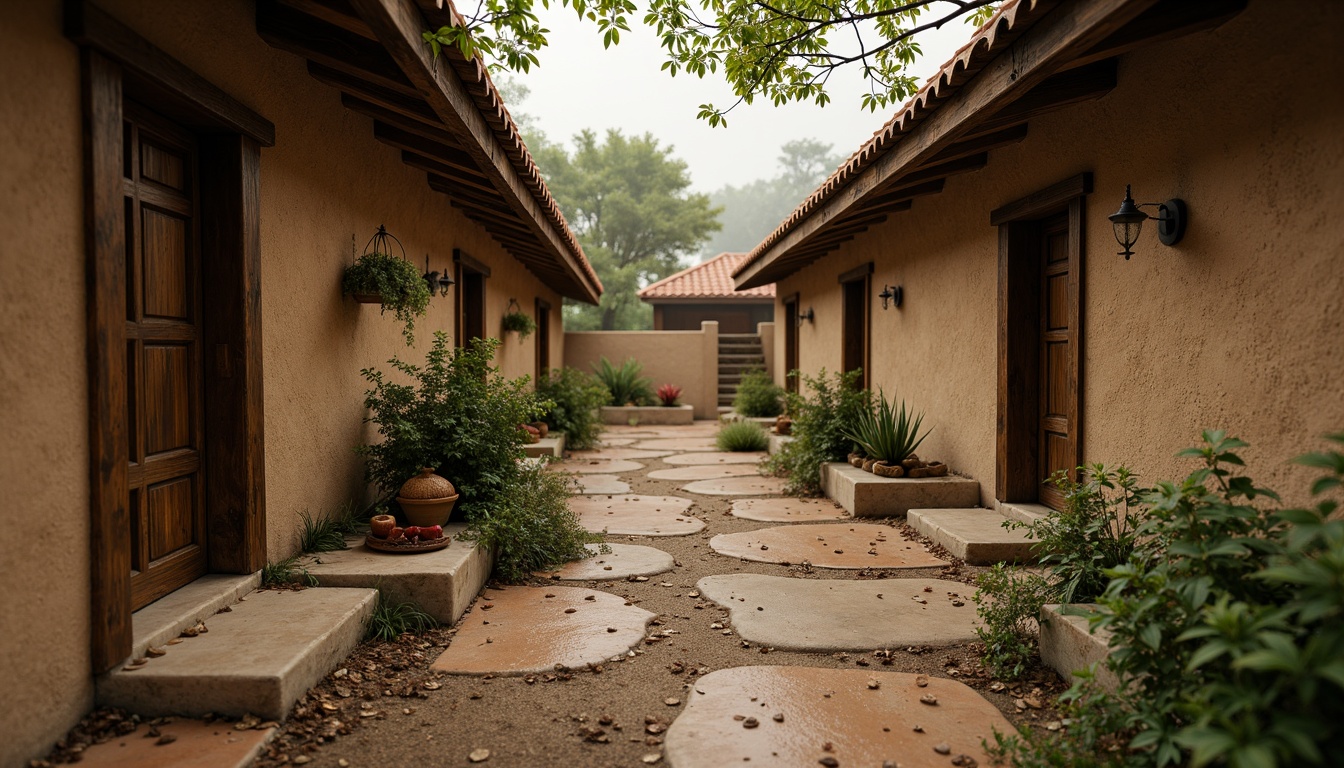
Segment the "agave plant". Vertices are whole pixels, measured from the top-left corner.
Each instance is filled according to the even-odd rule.
[[[666,407],[672,407],[678,405],[678,400],[682,393],[682,387],[668,383],[659,386],[655,392],[662,405]]]
[[[910,456],[928,435],[929,430],[919,435],[923,414],[908,413],[904,401],[900,402],[899,411],[880,391],[876,411],[864,411],[852,426],[845,430],[845,434],[862,448],[869,457],[890,464],[898,464]]]
[[[618,367],[612,364],[603,356],[598,363],[594,365],[594,370],[598,378],[606,387],[610,395],[609,405],[622,406],[629,404],[641,405],[653,400],[650,379],[640,376],[642,365],[633,358],[628,358]]]

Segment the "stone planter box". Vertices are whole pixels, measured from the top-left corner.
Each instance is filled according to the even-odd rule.
[[[1040,627],[1039,647],[1042,660],[1046,665],[1057,671],[1066,682],[1073,683],[1073,671],[1085,669],[1094,663],[1098,664],[1096,681],[1106,690],[1113,691],[1118,687],[1118,679],[1100,663],[1108,656],[1110,633],[1103,630],[1093,634],[1090,630],[1087,616],[1067,615],[1060,612],[1065,606],[1047,603],[1042,609],[1039,621]],[[1091,604],[1076,604],[1067,606],[1072,609],[1095,609]]]
[[[694,421],[694,407],[690,405],[681,405],[672,407],[654,406],[602,406],[601,411],[603,423],[609,425],[627,425],[633,421],[639,425],[691,425]]]
[[[975,507],[979,503],[980,491],[979,484],[967,478],[948,475],[936,478],[882,478],[842,462],[831,462],[822,464],[820,480],[823,493],[857,517],[904,517],[910,509]]]
[[[794,440],[794,437],[790,435],[785,435],[771,434],[769,437],[768,453],[773,455],[778,453],[783,450],[783,447]]]
[[[734,411],[732,411],[720,415],[720,421],[724,423],[730,423],[738,421],[749,421],[757,424],[768,430],[773,427],[776,421],[776,417],[749,417],[743,416]]]
[[[530,458],[547,457],[563,458],[563,454],[565,443],[565,433],[549,433],[547,437],[542,438],[539,442],[525,445],[525,455]]]

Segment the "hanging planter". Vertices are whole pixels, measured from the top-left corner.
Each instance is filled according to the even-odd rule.
[[[381,224],[377,231],[366,246],[364,253],[354,264],[346,268],[342,284],[343,293],[352,296],[357,302],[380,304],[383,311],[393,310],[396,318],[404,324],[403,335],[409,345],[414,343],[414,320],[425,315],[432,294],[429,284],[419,270],[406,259],[404,248],[398,239],[390,235]],[[392,255],[389,241],[394,242],[401,251],[401,257]]]
[[[502,327],[504,332],[517,332],[521,341],[537,329],[534,319],[523,312],[515,299],[511,298],[505,314],[502,319]]]

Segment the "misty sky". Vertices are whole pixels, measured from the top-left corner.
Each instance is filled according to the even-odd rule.
[[[698,105],[709,101],[722,109],[734,100],[720,75],[712,74],[701,80],[683,73],[674,79],[658,69],[666,58],[653,31],[638,23],[639,11],[619,44],[604,50],[595,24],[578,22],[572,10],[554,5],[549,10],[537,5],[536,9],[550,33],[550,45],[540,52],[541,66],[515,78],[531,90],[525,102],[512,108],[530,114],[551,140],[566,140],[581,129],[619,128],[628,133],[650,133],[675,147],[675,155],[688,163],[696,190],[708,192],[727,184],[738,184],[777,175],[776,159],[781,143],[800,138],[815,138],[832,144],[844,156],[855,150],[894,114],[894,108],[874,114],[859,107],[859,95],[864,91],[855,66],[833,74],[829,85],[832,102],[823,109],[809,103],[777,108],[761,100],[751,106],[742,105],[728,114],[728,128],[711,128],[696,116]],[[918,37],[924,53],[912,72],[921,82],[938,69],[975,30],[959,18],[940,30],[932,30]]]

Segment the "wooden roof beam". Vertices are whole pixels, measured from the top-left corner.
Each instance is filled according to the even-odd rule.
[[[402,161],[410,167],[443,177],[446,181],[458,187],[484,194],[491,200],[499,199],[497,190],[485,180],[477,177],[470,177],[454,167],[435,158],[427,157],[408,150],[402,150]]]
[[[1022,124],[986,133],[978,133],[952,145],[935,156],[926,164],[921,169],[970,156],[984,153],[1020,142],[1025,139],[1028,133],[1028,124]]]
[[[1117,59],[1111,58],[1068,70],[1047,79],[1017,101],[982,121],[977,130],[993,131],[1024,123],[1043,114],[1075,104],[1100,98],[1115,88],[1117,84]]]
[[[428,138],[419,133],[408,131],[381,121],[374,121],[374,134],[376,139],[391,146],[431,158],[453,169],[453,172],[445,175],[467,178],[475,183],[487,185],[490,190],[495,191],[487,179],[478,169],[469,155],[455,146],[443,144]]]
[[[1104,59],[1118,56],[1145,45],[1179,38],[1192,33],[1216,28],[1242,12],[1248,6],[1248,0],[1158,0],[1160,1],[1073,62],[1072,66],[1081,66]]]
[[[341,0],[277,0],[282,4],[305,14],[369,40],[376,41],[376,37],[368,26],[348,3]]]
[[[310,75],[317,80],[342,92],[342,104],[351,108],[347,97],[373,105],[413,120],[426,121],[438,124],[437,117],[424,101],[415,96],[404,95],[380,88],[375,84],[345,72],[310,61],[307,66]]]
[[[379,44],[292,8],[281,5],[277,0],[259,0],[256,10],[256,25],[259,36],[273,47],[286,51],[333,69],[353,75],[383,88],[405,95],[417,95],[417,91],[395,62]]]

